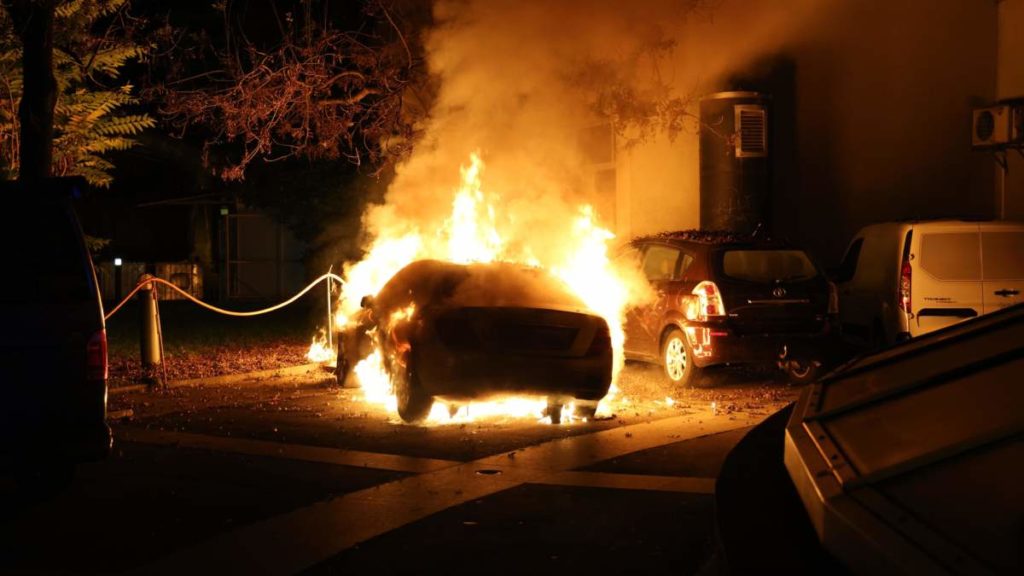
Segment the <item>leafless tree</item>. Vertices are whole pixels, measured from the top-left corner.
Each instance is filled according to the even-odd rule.
[[[419,62],[393,12],[379,0],[366,0],[362,30],[336,30],[326,15],[316,19],[314,1],[296,3],[297,12],[278,15],[279,40],[269,43],[252,41],[241,31],[232,29],[231,2],[222,3],[226,31],[222,45],[208,48],[215,67],[190,74],[177,70],[170,81],[153,87],[148,94],[161,103],[161,110],[172,126],[182,131],[192,127],[205,128],[204,161],[225,180],[242,180],[247,166],[256,159],[270,162],[293,157],[346,158],[355,163],[379,166],[384,158],[398,156],[409,146],[414,121],[408,110],[410,84],[419,72]]]

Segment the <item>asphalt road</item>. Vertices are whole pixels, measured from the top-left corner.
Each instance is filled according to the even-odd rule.
[[[720,373],[712,386],[679,391],[666,387],[655,368],[629,365],[623,374],[610,418],[553,425],[534,416],[472,419],[462,414],[424,426],[406,426],[384,407],[366,402],[359,389],[339,389],[309,376],[214,387],[193,387],[112,395],[111,410],[126,416],[114,423],[115,451],[107,461],[82,465],[72,486],[43,501],[29,501],[6,479],[0,479],[0,572],[91,573],[101,572],[291,574],[554,573],[713,574],[713,481],[728,451],[749,428],[796,397],[798,390],[759,374]]]

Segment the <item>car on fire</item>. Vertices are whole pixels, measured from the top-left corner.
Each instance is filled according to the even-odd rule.
[[[433,260],[417,260],[397,272],[376,295],[363,297],[360,315],[341,332],[339,340],[339,381],[372,349],[377,349],[394,388],[399,416],[406,422],[415,423],[427,418],[436,398],[455,403],[509,394],[546,395],[551,422],[558,422],[563,404],[577,399],[577,411],[591,417],[598,401],[607,394],[611,382],[613,355],[608,322],[588,309],[563,283],[542,269],[511,263],[458,264]]]
[[[826,364],[836,332],[838,307],[835,287],[803,250],[784,243],[724,232],[690,230],[661,233],[633,239],[619,257],[637,264],[656,293],[653,301],[626,311],[625,358],[660,363],[668,380],[681,386],[697,382],[704,367],[725,364],[776,364],[785,370],[791,381],[801,383],[813,380]]]

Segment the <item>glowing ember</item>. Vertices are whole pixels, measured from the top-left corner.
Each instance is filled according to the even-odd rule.
[[[387,233],[379,233],[363,260],[345,270],[346,281],[335,317],[336,327],[341,329],[355,317],[364,296],[375,295],[394,274],[413,261],[428,258],[460,263],[505,261],[546,268],[609,324],[614,354],[613,384],[609,393],[598,407],[597,418],[611,415],[611,402],[619,391],[614,382],[624,362],[622,348],[624,339],[622,321],[627,300],[631,297],[632,282],[613,268],[607,254],[608,244],[615,235],[598,225],[596,212],[588,205],[577,206],[569,227],[558,238],[554,247],[549,239],[542,245],[531,245],[533,238],[530,222],[536,222],[539,215],[515,213],[524,206],[510,206],[495,192],[485,189],[482,178],[484,166],[479,153],[471,154],[469,165],[461,168],[462,183],[453,193],[450,213],[436,228],[426,231],[408,222]],[[428,419],[430,423],[456,423],[501,416],[551,421],[546,414],[547,400],[535,397],[515,397],[486,402],[475,402],[453,407],[437,401]],[[396,405],[391,384],[381,362],[380,352],[375,352],[354,367],[366,400],[394,410]],[[410,318],[415,310],[398,311],[389,321],[396,322]],[[572,422],[574,406],[564,406],[562,422]],[[564,226],[564,215],[542,213],[540,217],[556,218],[559,228]]]

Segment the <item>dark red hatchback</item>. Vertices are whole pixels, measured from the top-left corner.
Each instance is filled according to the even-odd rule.
[[[692,383],[704,367],[722,364],[778,364],[794,382],[814,380],[828,354],[838,312],[835,288],[803,250],[785,244],[726,233],[690,230],[664,233],[633,239],[622,258],[633,258],[657,293],[655,301],[627,312],[625,351],[627,358],[660,363],[668,379],[681,385]]]

